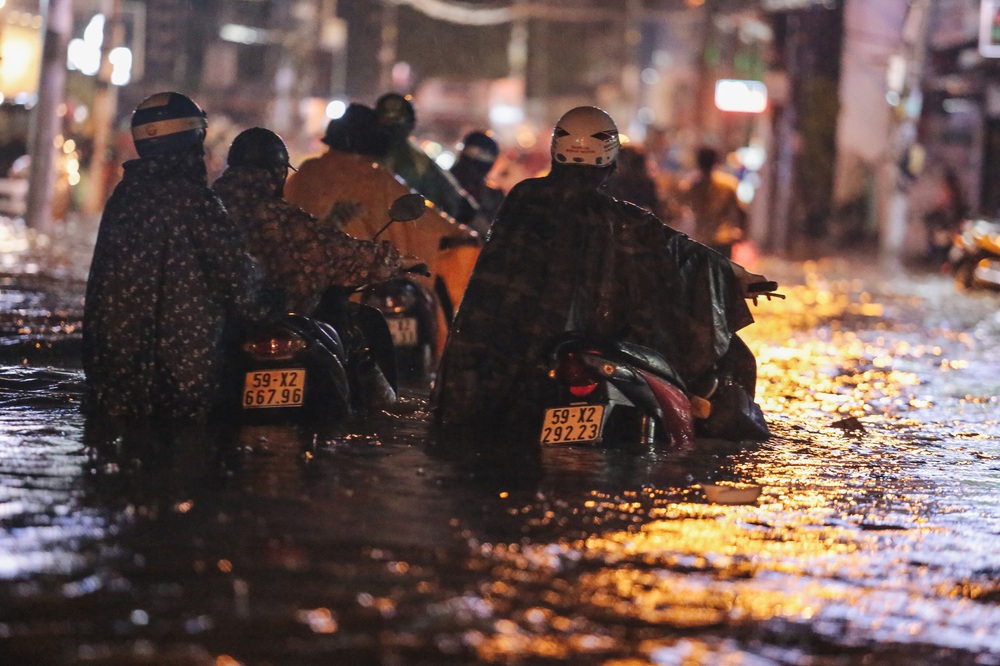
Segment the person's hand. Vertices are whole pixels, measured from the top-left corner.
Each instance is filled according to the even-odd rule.
[[[349,221],[361,214],[363,207],[361,203],[357,201],[337,201],[331,207],[323,221],[333,224],[339,230],[343,228]]]
[[[400,258],[400,262],[403,272],[421,275],[426,277],[430,277],[431,273],[427,264],[416,257],[407,255]]]
[[[744,298],[751,299],[756,306],[758,297],[765,296],[769,301],[772,297],[784,299],[785,296],[774,291],[777,287],[777,283],[767,279],[764,275],[750,272],[740,265],[731,261],[734,271],[734,275],[740,283],[742,294]]]

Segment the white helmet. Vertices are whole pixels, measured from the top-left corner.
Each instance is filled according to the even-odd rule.
[[[609,114],[599,108],[591,106],[581,106],[566,112],[558,121],[552,134],[551,153],[553,163],[604,167],[610,165],[616,160],[620,146],[617,126]]]

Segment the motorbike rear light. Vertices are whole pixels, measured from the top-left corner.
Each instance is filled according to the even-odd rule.
[[[258,360],[281,360],[291,358],[298,352],[307,348],[308,344],[304,338],[290,331],[269,331],[261,334],[247,341],[242,345],[242,349],[252,357]]]
[[[585,397],[594,391],[599,384],[592,377],[593,371],[581,357],[574,353],[568,353],[560,358],[555,369],[555,376],[558,381],[568,388],[569,392],[576,397]]]
[[[376,293],[365,297],[365,304],[380,310],[384,313],[400,314],[413,309],[417,304],[417,297],[412,291],[402,289],[394,293]]]

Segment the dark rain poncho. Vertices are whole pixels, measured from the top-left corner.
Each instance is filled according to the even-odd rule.
[[[284,306],[287,311],[311,314],[326,288],[332,286],[351,286],[382,282],[400,274],[399,251],[390,243],[361,240],[344,233],[334,221],[318,219],[298,206],[276,194],[281,184],[281,174],[272,170],[244,167],[229,167],[213,185],[230,215],[240,226],[247,237],[247,248],[264,270],[270,281],[279,286],[284,293]]]
[[[634,205],[614,199],[599,190],[575,187],[555,172],[547,177],[523,181],[512,189],[501,208],[475,268],[441,362],[434,398],[438,421],[445,426],[516,423],[537,407],[531,389],[541,375],[545,345],[550,338],[568,329],[608,336],[652,347],[662,353],[688,383],[705,374],[728,349],[734,333],[753,321],[730,263],[720,255],[665,225],[650,213]]]
[[[406,140],[391,148],[388,153],[379,160],[380,166],[399,176],[407,185],[423,195],[429,200],[460,223],[476,227],[489,221],[482,220],[479,205],[458,183],[452,174],[442,168],[417,145],[410,140]]]
[[[259,274],[244,249],[240,234],[209,187],[203,157],[193,152],[146,157],[125,163],[123,178],[108,201],[102,218],[89,275],[84,311],[82,361],[87,380],[86,412],[90,415],[140,420],[161,419],[201,419],[228,397],[230,352],[235,351],[236,326],[245,318],[256,315],[255,290]]]

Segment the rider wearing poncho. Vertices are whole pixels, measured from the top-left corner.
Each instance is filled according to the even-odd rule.
[[[246,234],[248,251],[261,265],[269,278],[283,290],[285,311],[311,315],[329,286],[350,286],[381,282],[398,276],[401,271],[399,250],[391,243],[358,239],[342,231],[334,221],[319,219],[281,196],[290,165],[287,147],[279,135],[265,128],[255,127],[243,131],[234,139],[227,158],[227,169],[212,187],[222,200],[230,216]]]
[[[744,299],[744,285],[765,280],[666,225],[645,209],[609,196],[600,188],[613,172],[619,145],[617,128],[608,114],[593,107],[579,107],[566,113],[555,127],[552,142],[553,167],[549,176],[519,182],[504,201],[479,257],[442,358],[433,400],[438,425],[490,429],[532,428],[532,414],[541,415],[534,389],[542,375],[546,342],[561,332],[573,330],[648,346],[663,354],[690,388],[718,373],[730,372],[752,397],[756,371],[752,356],[734,333],[754,321]]]
[[[174,424],[205,420],[237,398],[230,394],[236,340],[243,323],[266,313],[259,300],[260,272],[245,251],[243,234],[208,185],[203,146],[207,124],[205,112],[191,99],[175,91],[153,94],[138,105],[131,119],[133,139],[139,158],[124,163],[124,175],[108,201],[102,217],[89,274],[84,310],[82,362],[88,383],[84,409],[88,417],[118,419],[129,422],[161,421]]]

